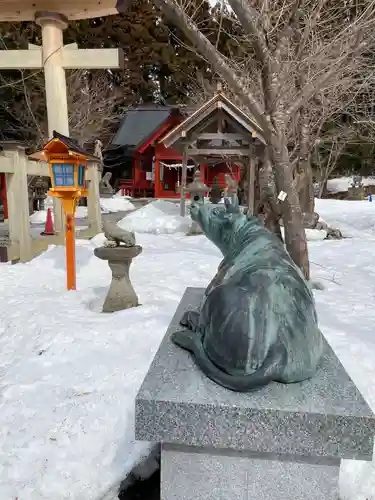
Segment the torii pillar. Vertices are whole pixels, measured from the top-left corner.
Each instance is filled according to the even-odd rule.
[[[61,49],[63,46],[63,31],[67,28],[68,24],[64,17],[58,14],[48,15],[36,15],[36,23],[40,25],[42,30],[42,61],[44,69],[46,105],[48,122],[48,134],[49,138],[53,136],[54,129],[64,135],[69,137],[69,128],[67,98],[65,70],[64,71]],[[53,198],[54,224],[55,229],[58,233],[62,234],[64,217],[61,200]]]
[[[0,50],[0,69],[44,69],[49,138],[53,136],[53,130],[69,137],[69,127],[65,69],[104,69],[121,67],[121,49],[78,49],[76,44],[71,44],[64,47],[63,40],[63,31],[68,27],[68,19],[62,14],[54,12],[35,12],[35,22],[42,27],[42,48],[29,44],[29,50]],[[54,213],[55,229],[59,232],[63,231],[64,218],[60,200],[54,199]]]

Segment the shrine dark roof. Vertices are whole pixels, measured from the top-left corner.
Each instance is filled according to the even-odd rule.
[[[46,161],[45,150],[53,140],[53,139],[57,139],[63,143],[69,151],[75,153],[84,157],[88,160],[100,161],[98,157],[91,154],[83,148],[74,140],[69,137],[62,134],[54,130],[53,131],[52,137],[43,147],[43,149],[34,152],[27,156],[32,160],[42,161]]]
[[[166,121],[168,117],[174,114],[180,114],[185,115],[185,108],[178,106],[160,106],[151,104],[149,105],[144,105],[128,110],[120,125],[119,129],[111,143],[111,146],[121,146],[136,150],[140,146]]]

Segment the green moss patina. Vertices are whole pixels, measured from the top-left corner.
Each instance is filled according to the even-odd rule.
[[[322,354],[323,340],[318,326],[314,300],[310,287],[280,241],[266,229],[256,217],[248,217],[240,211],[237,198],[226,199],[223,205],[196,204],[191,207],[191,216],[201,227],[204,233],[221,251],[224,257],[217,274],[207,289],[199,311],[188,311],[181,320],[181,325],[187,328],[171,335],[173,342],[191,352],[196,363],[206,376],[228,389],[246,392],[265,385],[272,381],[287,383],[302,381],[314,375]]]

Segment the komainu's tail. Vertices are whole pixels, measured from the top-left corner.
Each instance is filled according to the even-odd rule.
[[[187,330],[183,330],[172,333],[172,341],[177,345],[191,352],[197,365],[205,375],[216,383],[230,390],[238,392],[250,392],[266,385],[273,381],[280,381],[281,374],[279,369],[285,365],[287,358],[287,352],[285,346],[281,343],[273,346],[269,351],[262,366],[253,374],[235,375],[228,374],[215,365],[206,354],[202,342],[201,336],[197,333]]]

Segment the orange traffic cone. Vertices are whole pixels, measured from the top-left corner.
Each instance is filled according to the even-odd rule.
[[[45,230],[40,234],[43,235],[55,235],[53,224],[51,208],[48,208],[47,213],[47,215],[45,225]]]

